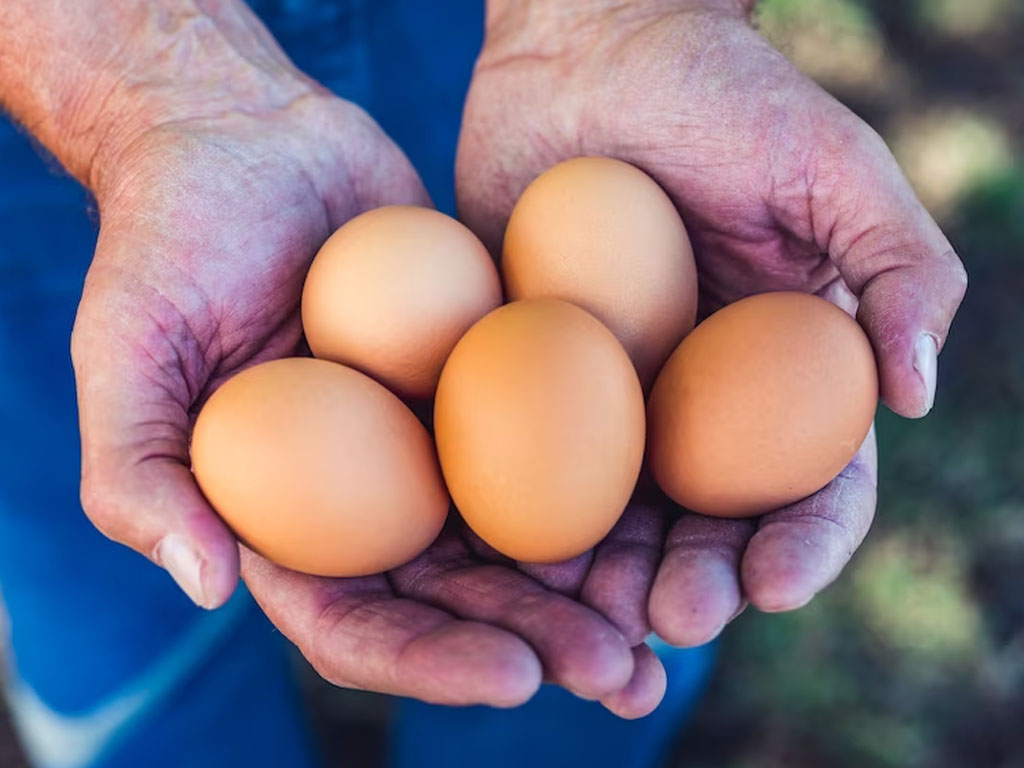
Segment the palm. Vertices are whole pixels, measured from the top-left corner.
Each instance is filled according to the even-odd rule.
[[[253,166],[246,158],[202,135],[154,136],[153,165],[135,170],[131,189],[109,203],[85,298],[108,278],[113,283],[129,262],[135,282],[123,287],[123,310],[131,315],[136,329],[127,339],[134,365],[155,383],[182,394],[182,401],[197,405],[223,378],[261,359],[292,354],[301,338],[297,310],[304,271],[319,239],[325,238],[330,224],[318,195],[293,177],[295,169]],[[168,340],[157,332],[168,327],[181,328],[181,335]],[[169,173],[166,157],[180,152],[182,162]],[[173,369],[164,364],[168,352],[177,356]],[[149,301],[139,301],[138,289],[145,291]],[[180,418],[178,426],[187,430],[187,422]]]
[[[164,128],[144,136],[102,200],[102,232],[76,324],[74,345],[83,421],[84,494],[91,517],[111,535],[131,542],[159,561],[159,543],[170,526],[202,546],[207,590],[199,602],[216,605],[233,586],[240,558],[233,537],[207,506],[190,474],[188,444],[194,414],[208,395],[235,372],[263,360],[295,354],[301,345],[299,297],[310,260],[332,230],[360,211],[388,203],[430,204],[421,184],[401,153],[360,112],[333,98],[299,117],[304,125],[315,119],[317,133],[305,141],[293,120],[235,118]],[[514,704],[532,695],[543,675],[583,695],[608,698],[608,705],[625,715],[647,712],[660,696],[657,667],[645,648],[635,655],[620,634],[596,613],[508,567],[475,556],[454,524],[421,558],[389,575],[354,579],[321,579],[287,571],[242,548],[240,566],[249,588],[269,616],[327,678],[341,684],[453,703]],[[137,501],[146,505],[125,532],[124,509]],[[613,695],[635,677],[639,683],[629,695]]]
[[[814,179],[827,153],[853,135],[856,118],[798,72],[753,29],[701,14],[673,14],[649,21],[637,32],[608,35],[566,74],[562,61],[482,56],[470,95],[460,151],[461,212],[496,250],[507,214],[523,186],[539,172],[562,159],[583,154],[608,154],[630,161],[654,176],[673,197],[683,214],[699,260],[702,294],[710,308],[753,292],[781,288],[819,290],[838,276],[813,226],[815,199],[833,179]],[[503,94],[534,92],[535,97],[528,105]],[[823,141],[820,125],[827,125],[836,142]]]
[[[577,155],[611,155],[633,163],[655,177],[674,200],[685,218],[699,264],[702,315],[748,294],[787,288],[819,293],[854,312],[857,301],[828,254],[838,245],[827,238],[838,217],[848,215],[834,195],[844,174],[868,173],[845,162],[843,152],[855,140],[870,148],[877,140],[842,106],[801,76],[750,27],[712,15],[678,13],[649,17],[632,26],[617,18],[580,32],[590,47],[563,55],[530,55],[508,40],[498,40],[481,54],[467,104],[457,167],[460,213],[495,252],[516,197],[531,179],[555,163]],[[533,570],[542,578],[564,583],[634,636],[647,617],[617,600],[626,574],[632,574],[631,596],[649,597],[649,620],[666,640],[690,645],[709,640],[749,599],[767,611],[800,606],[834,577],[867,532],[874,510],[875,463],[873,434],[848,469],[817,496],[755,521],[715,520],[687,514],[677,518],[663,502],[641,520],[630,510],[622,525],[634,529],[630,553],[619,552],[618,577],[588,575],[585,559],[568,578],[566,568]]]
[[[729,35],[716,27],[725,24],[719,20],[676,17],[629,39],[618,55],[629,60],[656,63],[697,34],[707,41],[701,48],[687,48],[687,58],[669,72],[660,67],[634,72],[634,80],[654,86],[636,92],[624,111],[634,116],[632,131],[618,125],[596,140],[618,148],[624,157],[648,171],[662,183],[682,211],[695,245],[701,279],[702,312],[706,313],[746,295],[767,290],[790,289],[825,293],[853,310],[855,301],[830,259],[826,228],[833,215],[827,198],[851,169],[843,166],[843,152],[857,135],[858,120],[817,86],[797,73],[790,63],[752,29],[728,24]],[[675,94],[675,110],[667,110],[659,94]],[[583,113],[582,124],[594,124],[595,116]],[[728,75],[705,76],[703,70]],[[634,138],[615,140],[617,134]]]

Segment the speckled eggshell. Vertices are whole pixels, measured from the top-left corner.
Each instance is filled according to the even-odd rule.
[[[745,298],[716,312],[699,325],[676,349],[657,379],[648,403],[648,462],[656,483],[677,503],[696,512],[723,517],[750,516],[772,511],[812,494],[833,480],[855,455],[870,429],[878,402],[878,378],[872,346],[859,324],[842,310],[821,298],[803,293],[775,292]]]
[[[259,364],[231,378],[214,393],[201,410],[194,429],[191,450],[195,477],[210,503],[244,543],[273,562],[292,569],[321,576],[348,577],[378,573],[403,564],[423,551],[436,537],[445,521],[449,504],[430,437],[413,413],[394,395],[362,373],[332,362],[305,358],[290,358]]]
[[[610,331],[584,309],[560,300],[543,299],[513,302],[484,316],[458,343],[443,370],[436,397],[434,429],[443,472],[455,504],[470,527],[488,544],[513,559],[538,563],[559,562],[581,554],[604,538],[623,512],[636,483],[644,449],[644,407],[642,389],[627,355]]]
[[[347,222],[326,241],[312,263],[302,293],[302,319],[307,341],[315,356],[349,365],[371,376],[402,397],[411,400],[427,400],[433,395],[443,363],[459,338],[477,320],[502,302],[501,286],[497,271],[487,250],[466,226],[436,210],[411,206],[391,206],[373,209]]]
[[[695,324],[698,284],[692,249],[684,224],[671,199],[654,180],[637,168],[619,160],[602,157],[581,157],[558,164],[539,176],[526,188],[513,211],[504,237],[501,270],[509,299],[548,297],[564,299],[587,309],[612,330],[629,354],[645,387],[651,383],[670,353]]]

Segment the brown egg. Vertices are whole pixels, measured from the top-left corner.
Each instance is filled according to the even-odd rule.
[[[564,561],[584,552],[604,538],[623,512],[637,481],[644,447],[644,414],[642,390],[629,358],[611,333],[589,313],[569,303],[548,299],[514,302],[492,312],[472,327],[457,345],[442,372],[435,404],[435,432],[442,469],[453,499],[468,525],[493,548],[514,559],[540,563]]]
[[[415,557],[433,541],[443,525],[449,505],[429,435],[401,400],[360,372],[331,362],[302,357],[265,362],[234,376],[214,393],[202,410],[195,425],[191,449],[195,475],[207,499],[243,542],[270,560],[292,569],[322,576],[359,576],[391,569]]]
[[[657,484],[676,502],[694,511],[720,517],[741,517],[772,511],[814,493],[831,481],[850,461],[868,434],[877,405],[878,379],[872,348],[859,324],[839,308],[814,295],[780,292],[751,296],[726,307],[706,319],[679,345],[658,377],[648,403],[648,462]]]
[[[302,296],[302,319],[307,340],[315,356],[352,366],[375,378],[403,398],[420,400],[432,397],[443,363],[459,338],[476,320],[501,303],[501,286],[494,264],[484,246],[463,224],[435,210],[410,206],[390,206],[369,211],[347,222],[326,241],[311,265]]]
[[[513,210],[503,241],[502,274],[509,298],[559,297],[587,309],[610,328],[628,352],[646,388],[673,349],[694,325],[697,303],[697,278],[691,245],[682,221],[670,198],[650,177],[632,165],[611,158],[583,157],[560,163],[539,176],[526,189]]]

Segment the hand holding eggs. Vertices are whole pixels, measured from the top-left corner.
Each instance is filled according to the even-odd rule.
[[[495,550],[513,559],[542,563],[565,561],[595,547],[616,524],[633,492],[645,453],[654,479],[670,498],[698,513],[729,517],[761,514],[810,495],[832,480],[852,457],[869,430],[877,399],[877,374],[870,344],[855,320],[820,298],[794,293],[761,294],[729,305],[694,328],[698,276],[685,227],[668,195],[638,168],[607,158],[580,158],[555,166],[530,184],[511,215],[500,264],[509,305],[502,305],[502,283],[486,250],[465,226],[433,210],[396,205],[367,212],[345,224],[326,242],[311,266],[302,298],[302,318],[310,347],[319,360],[291,359],[264,363],[234,376],[211,397],[196,422],[192,450],[196,478],[210,502],[246,544],[280,565],[323,576],[355,576],[388,570],[410,560],[430,545],[445,522],[450,496],[467,524]],[[434,392],[435,442],[401,399],[428,403]]]
[[[279,565],[321,576],[360,576],[389,570],[414,558],[434,541],[446,518],[449,506],[432,439],[423,425],[393,391],[413,401],[432,397],[443,363],[465,329],[501,302],[500,282],[484,246],[462,224],[436,211],[406,206],[379,208],[350,220],[327,241],[312,263],[303,294],[302,315],[310,346],[320,359],[293,358],[260,364],[233,377],[213,394],[201,411],[193,433],[192,457],[196,478],[207,499],[245,544]]]

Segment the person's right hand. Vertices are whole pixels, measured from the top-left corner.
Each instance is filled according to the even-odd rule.
[[[199,405],[228,377],[260,361],[295,354],[302,344],[298,301],[309,262],[328,234],[358,212],[385,204],[431,204],[406,157],[361,109],[315,89],[278,109],[234,111],[158,125],[132,135],[117,152],[107,146],[103,167],[92,169],[101,216],[100,236],[75,325],[72,343],[81,417],[84,509],[100,530],[165,567],[194,602],[209,609],[220,605],[233,591],[240,571],[265,613],[327,679],[343,685],[453,704],[515,705],[531,697],[544,677],[626,716],[645,714],[659,702],[666,681],[658,660],[644,645],[633,652],[620,632],[594,610],[546,588],[515,568],[477,558],[462,527],[454,519],[438,541],[416,561],[387,575],[353,579],[315,578],[279,568],[241,546],[204,499],[190,471],[189,437]]]

